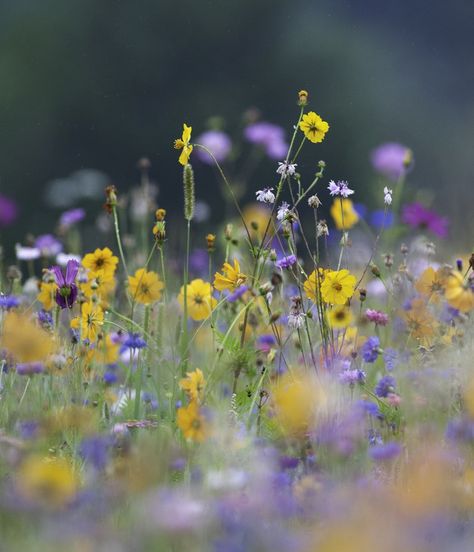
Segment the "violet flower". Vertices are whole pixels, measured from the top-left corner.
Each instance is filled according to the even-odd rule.
[[[6,227],[12,224],[16,219],[18,215],[18,207],[15,201],[1,194],[0,195],[0,227]]]
[[[59,289],[57,290],[55,298],[56,302],[61,309],[68,308],[72,308],[73,305],[77,298],[78,290],[75,280],[80,266],[76,260],[70,260],[67,264],[65,277],[63,274],[60,267],[56,265],[50,269],[54,274],[56,283]]]
[[[371,152],[371,160],[373,168],[378,172],[392,181],[396,182],[412,168],[413,164],[413,155],[410,149],[403,145],[398,143],[384,143]]]
[[[221,131],[215,130],[209,130],[197,137],[196,142],[206,147],[214,156],[216,160],[220,163],[226,160],[230,153],[232,148],[232,144],[231,140],[227,134]],[[195,152],[200,161],[207,164],[213,164],[214,162],[208,152],[200,148],[196,148]]]
[[[413,228],[426,229],[437,236],[441,238],[447,237],[448,231],[448,222],[447,218],[443,217],[428,209],[418,202],[414,202],[405,206],[402,213],[402,221]]]

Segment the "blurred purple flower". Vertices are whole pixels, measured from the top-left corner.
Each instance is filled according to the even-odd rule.
[[[244,133],[245,138],[250,142],[256,145],[261,146],[269,157],[273,159],[278,160],[286,156],[288,149],[288,145],[285,140],[284,134],[284,130],[280,127],[271,123],[262,121],[250,125],[245,128]]]
[[[57,290],[55,298],[56,302],[61,309],[68,308],[72,308],[78,294],[78,289],[75,280],[80,264],[75,260],[71,260],[67,262],[66,273],[64,276],[60,267],[56,265],[50,269],[54,274],[56,283],[59,289]]]
[[[0,309],[3,309],[8,310],[12,308],[14,308],[20,305],[20,300],[18,297],[11,295],[6,295],[0,294]]]
[[[385,444],[378,444],[373,446],[369,448],[369,455],[371,459],[375,461],[379,461],[390,460],[396,457],[401,453],[402,449],[401,445],[398,443],[393,441]]]
[[[402,221],[413,228],[426,229],[437,236],[441,238],[447,237],[448,231],[448,219],[439,215],[433,211],[428,209],[418,202],[415,202],[404,206],[402,213]]]
[[[84,219],[86,214],[84,209],[80,208],[76,208],[65,211],[61,215],[59,221],[60,226],[65,227],[63,228],[68,228],[81,221]]]
[[[397,181],[401,177],[413,166],[413,158],[411,150],[402,144],[396,143],[385,143],[373,150],[371,154],[371,159],[372,165],[375,170],[393,181]]]
[[[98,435],[96,436],[88,437],[83,440],[80,447],[80,455],[97,470],[101,470],[105,468],[108,460],[108,450],[112,443],[110,438]]]
[[[0,227],[5,227],[11,225],[16,219],[18,215],[18,208],[16,202],[10,198],[0,194]]]
[[[45,367],[43,363],[39,362],[32,362],[28,363],[23,363],[17,364],[16,369],[17,374],[30,376],[36,374],[42,373],[45,371]]]
[[[297,262],[297,260],[296,256],[292,254],[293,255],[286,256],[280,259],[275,262],[275,266],[280,269],[287,269],[289,268]]]
[[[234,302],[238,300],[247,292],[249,288],[245,285],[241,285],[233,292],[228,294],[226,298],[228,302]]]
[[[365,362],[369,363],[373,363],[377,360],[380,348],[380,343],[379,338],[375,336],[370,336],[364,343],[361,348],[361,354]]]
[[[394,377],[388,375],[382,377],[378,382],[375,388],[375,394],[379,397],[387,397],[388,394],[394,392],[396,385],[396,381]]]
[[[370,215],[370,223],[378,230],[382,228],[382,227],[387,228],[393,226],[394,220],[394,216],[392,211],[386,211],[381,209],[373,211]]]
[[[196,142],[204,146],[211,151],[215,158],[220,163],[226,160],[232,148],[232,143],[228,135],[222,131],[210,130],[203,133],[196,138]],[[195,153],[199,160],[207,164],[211,164],[214,162],[211,156],[204,150],[200,148],[195,148]]]
[[[34,247],[40,250],[42,257],[52,257],[58,255],[62,251],[63,247],[62,243],[55,237],[51,234],[45,234],[37,237],[34,243]]]

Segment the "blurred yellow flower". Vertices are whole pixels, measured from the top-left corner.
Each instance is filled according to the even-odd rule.
[[[183,433],[185,438],[196,442],[203,442],[207,437],[209,433],[209,429],[206,421],[200,410],[199,405],[194,400],[188,406],[179,408],[177,412],[177,424]]]
[[[54,346],[54,340],[51,334],[50,334],[34,323],[31,319],[24,315],[13,312],[9,312],[4,318],[2,334],[0,340],[0,349],[6,349],[14,358],[18,363],[27,363],[40,361],[44,361],[53,352]]]
[[[344,198],[346,199],[335,199],[330,209],[330,213],[338,230],[347,230],[353,227],[359,220],[359,216],[353,207],[353,203],[350,199]]]
[[[191,137],[192,127],[188,127],[184,122],[183,126],[183,130],[181,139],[176,139],[174,143],[175,149],[182,149],[179,159],[179,163],[184,166],[188,163],[191,154],[193,150],[193,146],[189,144]]]
[[[410,336],[420,340],[424,343],[428,343],[435,334],[439,325],[437,321],[426,307],[424,299],[416,299],[412,301],[410,309],[402,312],[401,317],[405,322]]]
[[[314,271],[310,274],[304,283],[303,287],[307,297],[315,303],[317,302],[320,290],[321,284],[327,271],[320,268],[318,274]]]
[[[432,267],[428,267],[421,275],[415,285],[415,289],[421,294],[425,296],[434,303],[438,303],[443,292],[444,292],[448,274],[445,268],[441,268],[435,271]]]
[[[192,372],[188,372],[186,377],[180,380],[179,384],[180,388],[184,390],[188,396],[191,401],[198,401],[201,396],[205,386],[205,379],[202,371],[198,368]]]
[[[323,300],[327,303],[338,305],[344,305],[352,296],[354,292],[356,283],[356,278],[346,269],[336,271],[330,270],[326,272],[324,280],[321,286],[321,293]]]
[[[107,246],[103,249],[97,248],[93,253],[89,253],[85,255],[82,261],[82,265],[94,273],[96,273],[103,269],[105,277],[113,276],[116,270],[118,262],[118,257],[114,256],[111,250]]]
[[[78,488],[78,482],[70,463],[64,459],[58,458],[44,458],[40,456],[31,456],[24,461],[19,470],[18,475],[18,486],[21,493],[27,498],[37,502],[46,507],[59,508],[68,504],[74,497]]]
[[[247,278],[245,274],[241,273],[240,265],[237,259],[234,259],[233,266],[226,262],[221,269],[223,274],[216,272],[214,280],[214,286],[218,291],[222,291],[226,289],[233,291],[240,286],[245,283]]]
[[[352,320],[352,314],[351,310],[347,307],[343,305],[338,305],[333,308],[327,312],[327,316],[328,322],[331,327],[335,329],[342,329],[348,327]]]
[[[446,280],[445,292],[445,296],[449,304],[456,309],[460,310],[462,312],[466,313],[474,309],[474,295],[473,286],[474,282],[470,279],[465,280],[460,272],[452,272]]]
[[[92,343],[96,341],[99,332],[103,324],[104,318],[104,314],[102,308],[98,305],[91,302],[83,303],[81,310],[81,339],[87,339]]]
[[[300,129],[302,130],[306,138],[313,143],[318,143],[322,142],[326,134],[329,129],[329,124],[325,121],[317,114],[312,111],[303,116],[301,121],[299,124]]]
[[[53,309],[56,304],[55,299],[55,295],[58,288],[55,282],[50,283],[44,282],[40,282],[40,291],[37,296],[37,300],[42,303],[43,309],[49,311]]]
[[[202,279],[196,279],[187,284],[187,310],[188,314],[193,320],[198,321],[203,320],[210,316],[211,312],[217,304],[217,300],[211,296],[212,290],[211,284],[203,281]],[[178,297],[178,301],[182,309],[184,305],[184,286],[182,286]]]
[[[143,268],[136,271],[134,276],[129,276],[128,280],[129,288],[129,292],[132,297],[132,300],[142,304],[147,305],[158,301],[161,297],[161,291],[164,287],[164,283],[159,278],[158,274],[152,271],[147,271]]]

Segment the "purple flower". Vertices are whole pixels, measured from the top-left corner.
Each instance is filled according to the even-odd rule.
[[[234,292],[228,294],[226,298],[228,302],[235,302],[239,300],[248,290],[248,286],[244,285],[240,285]]]
[[[14,308],[20,305],[20,300],[19,298],[12,295],[6,295],[0,294],[0,309],[3,309],[8,310],[12,308]]]
[[[147,347],[146,341],[137,333],[130,333],[127,338],[123,342],[123,346],[122,344],[121,352],[127,349],[141,349]]]
[[[68,228],[81,221],[84,219],[86,214],[84,209],[80,208],[75,208],[66,211],[61,214],[59,221],[60,226],[64,228]]]
[[[43,363],[39,362],[32,362],[26,363],[17,364],[16,369],[17,374],[30,376],[36,374],[42,373],[45,371],[45,367]]]
[[[108,450],[111,445],[111,438],[98,435],[96,436],[88,437],[81,442],[80,451],[81,456],[97,470],[101,470],[105,468],[108,460]]]
[[[41,326],[48,329],[53,327],[53,320],[52,316],[49,312],[44,310],[40,310],[37,315],[38,316],[38,320]]]
[[[261,146],[269,157],[276,160],[283,158],[286,156],[288,149],[288,145],[285,140],[284,136],[284,132],[282,128],[276,125],[266,122],[257,122],[246,127],[244,131],[245,138],[250,142],[256,145]]]
[[[388,371],[392,371],[398,362],[398,354],[396,350],[392,348],[387,348],[384,350],[383,357],[385,364],[385,366]]]
[[[273,335],[269,334],[266,334],[259,336],[257,340],[258,348],[264,352],[269,352],[271,348],[275,346],[276,344],[276,339]]]
[[[286,256],[280,259],[275,262],[275,266],[280,269],[287,269],[289,268],[297,262],[297,260],[296,256],[292,254],[293,255]]]
[[[394,441],[388,443],[375,445],[369,448],[369,455],[372,460],[377,461],[381,461],[390,460],[396,457],[401,453],[402,449],[401,445]]]
[[[219,163],[225,161],[229,154],[232,148],[232,143],[228,135],[222,131],[214,130],[210,130],[203,133],[196,138],[196,142],[204,146],[209,149]],[[195,151],[196,156],[204,163],[209,164],[213,164],[213,159],[206,151],[200,148],[196,148]]]
[[[380,416],[380,412],[377,404],[370,401],[365,400],[361,400],[356,403],[356,408],[360,409],[363,412],[371,416],[378,417]]]
[[[449,422],[446,431],[446,437],[453,441],[457,441],[469,443],[474,443],[474,422],[466,418],[457,418]]]
[[[391,393],[395,392],[396,382],[394,377],[388,375],[382,377],[377,384],[375,388],[375,394],[379,397],[387,397]]]
[[[0,195],[0,227],[6,227],[12,224],[16,219],[18,215],[18,209],[17,205],[15,201],[1,194]]]
[[[396,182],[412,168],[413,164],[413,156],[410,149],[398,143],[385,143],[373,150],[371,154],[371,160],[373,168],[378,172],[385,176],[389,179]]]
[[[42,257],[52,257],[58,255],[62,251],[63,247],[62,243],[56,238],[50,234],[43,234],[45,235],[38,236],[35,241],[34,244],[35,247],[40,250]]]
[[[361,353],[363,358],[365,362],[369,363],[373,363],[377,360],[380,348],[380,343],[379,338],[375,336],[370,336],[361,347]]]
[[[65,277],[63,274],[60,267],[56,265],[50,269],[54,274],[57,285],[59,289],[57,290],[55,298],[56,302],[60,308],[72,308],[78,294],[78,289],[75,280],[80,264],[75,260],[70,260],[67,264]]]
[[[189,261],[192,272],[201,276],[208,272],[209,264],[209,256],[208,251],[202,248],[198,248],[193,251],[190,256]]]
[[[387,314],[377,310],[371,309],[367,309],[365,314],[368,321],[375,323],[377,325],[381,326],[385,326],[389,323],[389,318]]]
[[[374,210],[370,215],[370,222],[376,229],[380,230],[382,227],[387,228],[393,226],[394,220],[394,216],[392,211],[378,210]]]
[[[116,372],[112,371],[109,370],[104,373],[103,378],[105,384],[107,385],[111,385],[115,384],[118,380],[118,376]]]
[[[448,233],[448,219],[439,215],[433,211],[428,209],[418,202],[414,202],[405,206],[402,213],[402,221],[413,228],[426,229],[435,235],[441,238],[445,238]]]
[[[331,180],[328,187],[331,196],[340,196],[347,199],[350,195],[354,194],[354,190],[350,189],[346,181],[339,181],[335,182]]]
[[[348,385],[353,386],[357,383],[364,384],[366,375],[364,371],[358,369],[350,370],[352,369],[347,369],[339,374],[339,378],[340,382]]]

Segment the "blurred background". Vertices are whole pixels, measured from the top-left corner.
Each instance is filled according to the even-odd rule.
[[[370,150],[386,141],[401,142],[413,150],[416,162],[406,189],[412,199],[420,195],[427,204],[451,217],[451,234],[471,245],[472,218],[465,208],[474,204],[474,1],[452,0],[447,8],[445,0],[352,0],[180,0],[142,0],[135,2],[112,0],[1,0],[0,11],[0,194],[18,202],[19,212],[15,222],[0,229],[3,243],[23,242],[26,234],[50,232],[63,210],[80,204],[96,217],[103,202],[102,187],[111,181],[123,192],[138,182],[137,160],[145,155],[151,162],[151,175],[159,187],[158,203],[170,211],[182,209],[181,169],[172,142],[180,134],[183,121],[193,125],[194,136],[217,124],[237,143],[241,139],[245,118],[257,116],[283,127],[288,139],[298,112],[296,93],[301,87],[310,91],[310,106],[332,125],[323,144],[308,146],[298,170],[312,177],[319,159],[327,161],[326,177],[347,180],[358,192],[358,201],[381,202],[381,193],[370,160]],[[198,198],[210,203],[212,216],[220,218],[216,172],[204,164],[196,167]],[[248,199],[254,198],[255,190],[274,184],[275,160],[262,159],[246,191]]]

